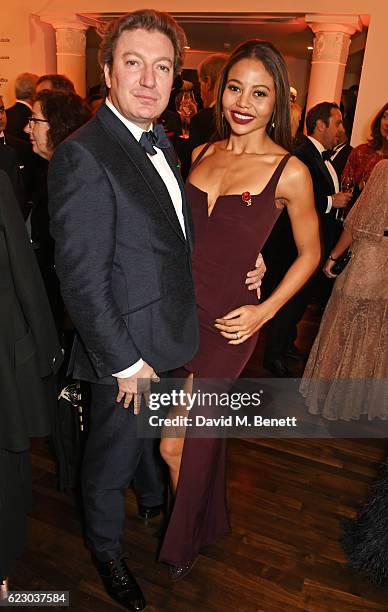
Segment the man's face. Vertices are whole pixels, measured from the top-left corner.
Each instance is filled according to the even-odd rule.
[[[200,88],[200,94],[203,104],[204,108],[208,108],[211,104],[213,102],[212,97],[212,93],[209,86],[208,79],[204,81],[200,79],[199,78]]]
[[[7,118],[4,104],[3,99],[0,95],[0,132],[4,131],[6,127],[7,123]]]
[[[328,126],[323,124],[324,128],[321,133],[321,142],[326,149],[332,149],[339,143],[341,135],[344,130],[342,120],[342,115],[339,109],[332,107]]]
[[[122,115],[143,129],[147,129],[154,120],[161,115],[167,106],[173,82],[174,49],[170,39],[165,35],[157,31],[150,32],[142,29],[137,29],[123,32],[117,42],[113,58],[113,64],[111,72],[106,64],[104,70],[106,84],[109,89],[109,99]]]

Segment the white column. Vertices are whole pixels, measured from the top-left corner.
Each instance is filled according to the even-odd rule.
[[[85,31],[89,27],[75,17],[52,18],[46,17],[42,17],[43,20],[51,24],[55,30],[56,38],[57,73],[66,75],[74,83],[77,93],[84,98],[86,94],[86,61],[85,57],[86,41]]]
[[[362,25],[358,16],[346,15],[348,16],[307,14],[306,21],[315,34],[309,86],[307,101],[307,111],[318,103],[325,101],[340,103],[342,89],[351,38],[355,32],[362,30]],[[341,22],[337,23],[340,16]]]

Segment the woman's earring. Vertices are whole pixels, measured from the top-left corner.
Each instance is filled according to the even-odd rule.
[[[272,114],[270,122],[271,126],[271,129],[274,129],[275,127],[275,120],[274,122],[275,116],[275,109],[274,109]]]

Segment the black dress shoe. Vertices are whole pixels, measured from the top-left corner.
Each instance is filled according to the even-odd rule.
[[[143,594],[138,584],[129,569],[126,562],[128,555],[121,555],[118,559],[114,559],[107,561],[94,560],[99,573],[104,583],[105,588],[110,597],[130,611],[140,612],[145,609],[146,603]]]
[[[143,506],[145,505],[138,504],[138,516],[143,519],[146,525],[148,524],[149,520],[156,517],[160,515],[163,508],[163,505],[149,506]]]
[[[176,582],[182,579],[188,575],[194,566],[198,558],[197,556],[192,562],[188,562],[180,566],[169,565],[168,572],[169,570],[169,576],[172,581]]]
[[[281,358],[279,358],[269,361],[264,361],[263,365],[265,369],[269,370],[275,377],[283,378],[287,378],[292,377],[292,374],[284,362]]]

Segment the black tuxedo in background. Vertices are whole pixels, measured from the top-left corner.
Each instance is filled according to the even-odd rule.
[[[264,363],[268,367],[277,360],[283,360],[286,353],[297,338],[297,325],[303,315],[313,293],[324,306],[329,298],[333,283],[319,270],[315,277],[308,282],[305,286],[282,307],[268,324],[264,358]],[[335,219],[336,209],[331,209],[329,213],[325,212],[328,204],[327,197],[336,193],[332,177],[316,146],[306,137],[300,146],[295,149],[294,153],[309,169],[313,184],[314,198],[321,225],[322,258],[324,262],[338,239],[343,226]],[[277,286],[296,257],[297,251],[292,235],[291,225],[287,214],[283,213],[277,221],[264,254],[264,259],[270,267],[271,290]],[[276,236],[282,253],[281,264],[275,265],[274,279],[271,265],[274,257]],[[270,281],[266,283],[264,278],[264,292]]]
[[[27,142],[8,133],[7,133],[5,138],[6,144],[16,151],[18,157],[20,170],[22,175],[28,202],[27,213],[31,212],[31,207],[34,200],[35,194],[39,180],[39,175],[42,165],[47,164],[46,160],[45,160],[35,153],[33,152],[31,142]]]
[[[335,170],[340,184],[341,186],[341,177],[348,158],[353,148],[352,146],[347,143],[343,146],[335,156],[335,157],[331,159],[331,163]]]
[[[216,131],[215,112],[214,106],[209,108],[206,108],[200,111],[191,119],[190,126],[190,137],[191,151],[196,147],[209,141]]]
[[[29,137],[24,131],[25,126],[27,125],[28,119],[31,115],[31,109],[26,105],[20,102],[16,102],[12,107],[6,109],[7,123],[5,133],[16,137],[22,140],[29,142]]]
[[[46,436],[50,433],[53,415],[56,405],[56,392],[55,375],[62,361],[62,354],[42,282],[23,219],[18,207],[9,178],[4,172],[0,170],[0,544],[0,581],[11,572],[15,558],[19,556],[25,545],[27,526],[27,513],[31,507],[32,484],[29,451],[31,437]]]
[[[23,174],[23,170],[17,152],[7,144],[0,144],[0,170],[3,170],[8,176],[11,182],[13,189],[15,195],[24,219],[26,219],[28,215],[29,209],[27,198],[27,194]]]
[[[101,561],[119,557],[122,551],[122,533],[125,514],[124,493],[134,478],[142,504],[150,506],[162,503],[163,488],[156,471],[153,440],[138,439],[132,404],[128,411],[115,402],[117,383],[112,374],[127,368],[141,357],[159,373],[171,370],[189,361],[198,349],[198,327],[191,269],[192,224],[175,158],[170,150],[166,150],[165,156],[180,185],[187,238],[183,234],[166,186],[143,149],[120,120],[106,105],[102,105],[94,118],[55,150],[49,169],[49,208],[55,248],[56,267],[65,304],[77,331],[70,367],[74,377],[90,381],[92,398],[90,432],[85,454],[83,477],[87,543]]]
[[[309,169],[313,184],[315,205],[321,221],[321,231],[323,243],[323,259],[325,260],[338,239],[342,229],[341,224],[335,219],[336,209],[332,208],[329,213],[325,212],[328,204],[327,197],[335,194],[335,189],[332,177],[320,153],[312,142],[308,138],[293,152]]]
[[[31,247],[24,222],[17,205],[10,181],[4,172],[0,172],[0,370],[0,448],[15,452],[23,451],[29,448],[30,437],[46,435],[50,432],[50,411],[55,407],[49,405],[46,384],[52,374],[56,373],[63,359],[43,283]]]

